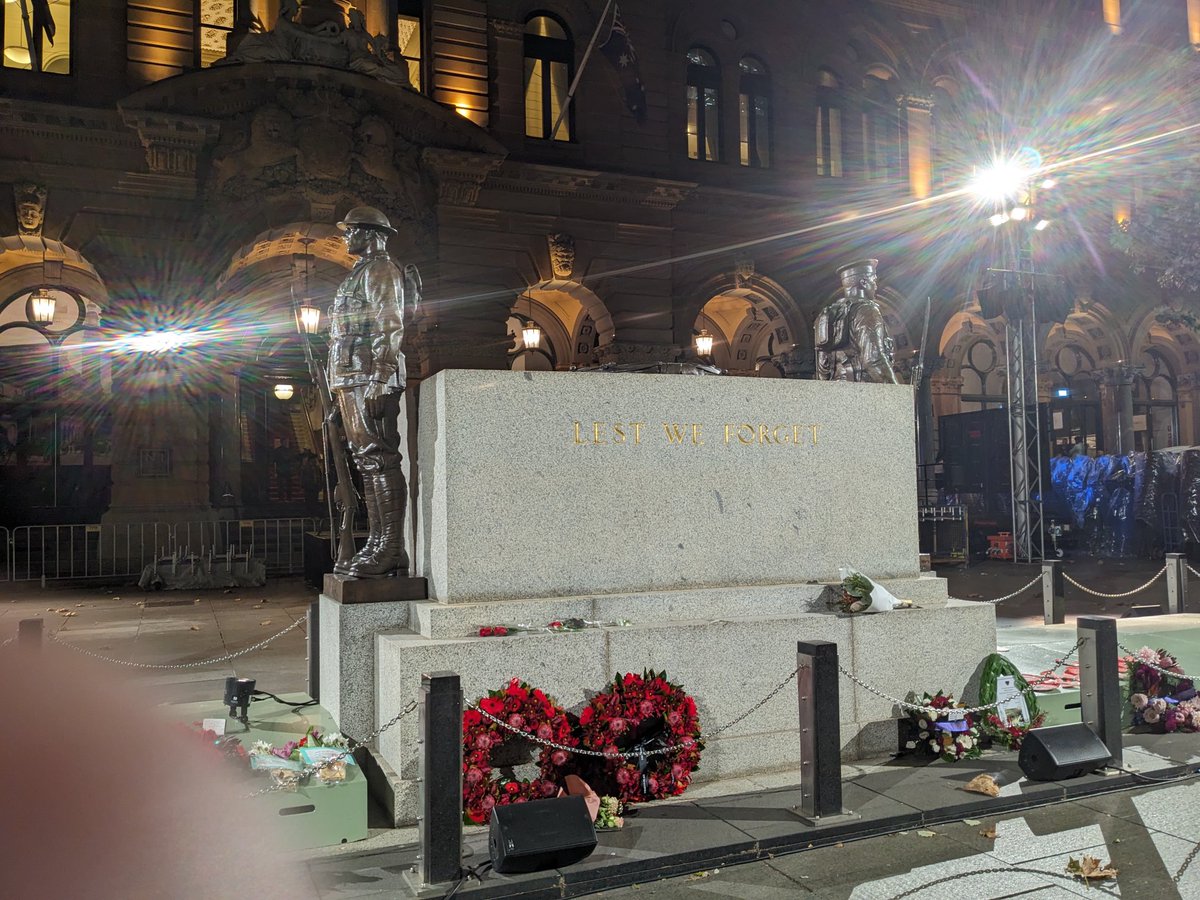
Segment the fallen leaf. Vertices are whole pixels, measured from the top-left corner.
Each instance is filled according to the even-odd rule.
[[[1092,879],[1099,880],[1118,877],[1118,870],[1109,863],[1102,865],[1099,859],[1085,854],[1080,861],[1071,856],[1066,866],[1067,872],[1087,882]]]
[[[260,622],[260,625],[265,626],[272,624],[272,620],[264,620]]]
[[[963,786],[963,790],[982,794],[993,797],[997,797],[1000,793],[1000,789],[991,775],[987,774],[980,774]]]
[[[118,596],[115,596],[111,598],[113,601],[119,601],[122,599]]]
[[[233,602],[241,602],[241,598],[234,598]]]
[[[64,613],[68,611],[66,607],[61,607],[63,608],[59,608],[55,611],[59,613]]]
[[[981,825],[983,821],[971,819],[964,819],[963,822],[965,824],[972,827]]]
[[[836,848],[841,848],[844,846],[843,842],[838,842],[833,846]]]
[[[198,631],[200,630],[200,626],[196,625],[191,625],[193,626],[190,626],[189,630],[194,631]]]
[[[931,838],[936,836],[937,832],[926,830],[917,831],[918,836],[925,838]]]
[[[60,612],[63,617],[72,617],[78,614],[74,611],[69,611],[65,610]]]
[[[979,834],[984,837],[988,839],[995,839],[997,834],[995,827],[994,826],[980,831]]]
[[[200,598],[195,598],[193,602],[196,604],[201,603]]]
[[[77,602],[76,607],[82,607],[86,604],[82,603],[78,603]]]

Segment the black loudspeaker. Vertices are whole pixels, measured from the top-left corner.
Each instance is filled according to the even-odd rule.
[[[524,873],[546,868],[558,868],[579,862],[593,852],[597,843],[594,827],[583,797],[577,795],[493,807],[489,835],[489,851],[494,870],[499,873]]]
[[[1061,780],[1082,776],[1110,762],[1111,755],[1105,745],[1089,726],[1081,722],[1072,724],[1032,729],[1022,743],[1018,759],[1019,766],[1025,775],[1032,780],[1040,781]]]

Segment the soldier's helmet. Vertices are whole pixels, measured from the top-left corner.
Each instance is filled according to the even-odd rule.
[[[349,226],[357,226],[369,228],[392,234],[396,234],[396,229],[392,227],[386,215],[378,209],[367,206],[362,206],[351,209],[346,215],[343,220],[338,222],[337,227],[344,232]]]
[[[876,267],[878,263],[878,259],[861,259],[839,267],[836,271],[844,289],[849,289],[858,285],[861,279],[876,279]]]

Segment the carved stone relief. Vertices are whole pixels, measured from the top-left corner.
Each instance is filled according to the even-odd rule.
[[[18,230],[21,235],[42,236],[47,192],[46,186],[32,183],[14,184],[14,192]]]
[[[551,264],[554,278],[559,279],[568,279],[572,277],[575,263],[575,243],[572,235],[565,233],[554,233],[547,236]]]

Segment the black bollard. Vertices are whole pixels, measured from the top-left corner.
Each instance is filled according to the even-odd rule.
[[[1077,624],[1078,638],[1085,639],[1079,648],[1081,720],[1091,728],[1105,745],[1112,757],[1112,765],[1121,767],[1123,754],[1121,728],[1121,689],[1118,668],[1118,648],[1117,621],[1113,617],[1078,617]]]
[[[320,701],[320,600],[310,602],[307,617],[307,631],[306,644],[307,648],[308,696],[315,701]]]
[[[804,818],[814,820],[843,814],[840,751],[839,667],[836,643],[824,641],[798,641],[798,682],[801,761],[801,800],[799,811]]]
[[[458,880],[461,871],[462,845],[462,720],[463,700],[459,674],[451,672],[423,673],[419,702],[419,778],[420,812],[419,833],[421,849],[420,879],[423,886]]]

